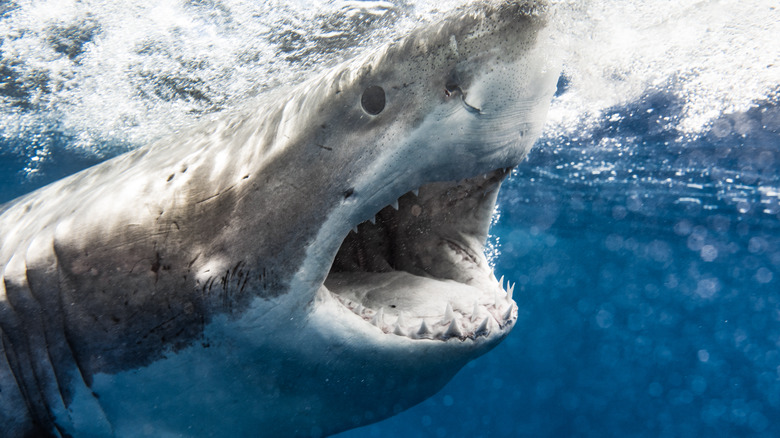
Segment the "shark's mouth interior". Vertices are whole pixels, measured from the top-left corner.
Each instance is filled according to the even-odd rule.
[[[498,170],[458,182],[439,182],[427,184],[400,197],[397,201],[378,212],[375,217],[358,225],[347,236],[341,245],[324,285],[348,310],[388,335],[402,336],[414,339],[451,340],[468,341],[507,331],[516,319],[517,309],[511,297],[513,287],[496,279],[484,255],[484,247],[495,206],[496,194],[509,169]]]

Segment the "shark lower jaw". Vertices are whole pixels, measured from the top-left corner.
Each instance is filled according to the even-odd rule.
[[[509,173],[508,167],[456,182],[438,182],[426,184],[401,196],[370,219],[355,226],[342,243],[324,283],[325,287],[341,306],[349,310],[345,316],[364,320],[357,325],[377,334],[411,341],[458,342],[472,345],[496,342],[508,334],[517,319],[517,307],[512,298],[513,286],[496,279],[484,254],[484,245],[495,208],[496,196],[501,182]]]

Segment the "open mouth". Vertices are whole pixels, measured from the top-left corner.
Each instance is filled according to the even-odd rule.
[[[458,182],[432,182],[403,195],[394,203],[385,207],[371,219],[356,226],[343,241],[325,282],[325,287],[350,311],[386,334],[410,338],[446,341],[452,339],[466,341],[508,332],[517,317],[517,308],[512,298],[512,286],[496,279],[484,254],[484,249],[499,187],[511,169],[500,169]]]

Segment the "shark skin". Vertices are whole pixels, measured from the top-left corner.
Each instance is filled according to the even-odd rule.
[[[509,333],[518,315],[511,284],[494,278],[483,249],[501,181],[526,156],[540,132],[559,72],[545,34],[545,4],[490,0],[463,7],[438,24],[426,25],[382,49],[343,63],[299,85],[265,95],[244,107],[83,171],[0,207],[0,424],[4,436],[106,437],[323,436],[378,421],[416,404],[438,391],[464,364],[494,347]]]

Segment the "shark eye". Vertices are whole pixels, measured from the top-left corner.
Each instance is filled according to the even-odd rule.
[[[381,87],[373,85],[366,88],[363,93],[361,99],[361,105],[365,112],[371,115],[377,115],[381,113],[385,107],[386,101],[385,91]]]

